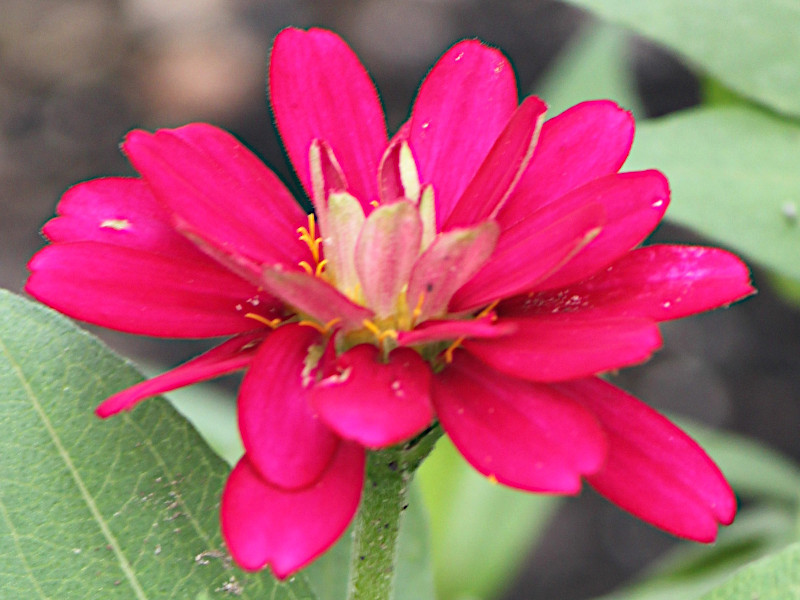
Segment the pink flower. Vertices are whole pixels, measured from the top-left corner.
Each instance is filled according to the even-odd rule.
[[[286,29],[275,40],[270,67],[270,94],[278,129],[297,175],[315,205],[316,217],[307,217],[276,176],[233,137],[207,124],[129,134],[122,148],[142,177],[96,179],[69,189],[43,233],[53,242],[31,260],[28,293],[74,318],[130,333],[183,338],[231,336],[225,343],[176,369],[110,397],[96,411],[103,417],[128,409],[144,398],[246,367],[238,401],[239,426],[246,453],[230,476],[222,500],[222,531],[235,560],[249,570],[268,566],[283,578],[321,554],[340,536],[357,510],[364,476],[365,451],[407,441],[438,422],[474,468],[501,484],[536,492],[577,494],[584,480],[619,506],[672,534],[700,541],[713,541],[719,524],[733,521],[736,500],[720,471],[693,441],[645,404],[595,376],[601,372],[645,361],[661,344],[657,323],[725,305],[752,293],[747,268],[732,254],[713,248],[661,245],[636,248],[661,220],[670,198],[666,178],[657,171],[618,173],[630,149],[634,130],[631,115],[608,101],[584,102],[544,123],[545,104],[531,96],[518,105],[513,69],[499,52],[472,40],[456,44],[439,60],[423,82],[410,118],[390,140],[375,86],[353,52],[331,31]]]

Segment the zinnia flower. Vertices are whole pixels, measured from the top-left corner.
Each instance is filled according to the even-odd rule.
[[[544,123],[545,103],[532,96],[519,103],[512,68],[501,53],[474,40],[455,44],[434,66],[422,84],[409,119],[390,140],[374,83],[349,47],[331,31],[286,29],[275,40],[270,66],[270,96],[277,127],[297,176],[314,204],[315,215],[307,216],[276,176],[231,135],[206,124],[128,135],[122,147],[141,177],[95,179],[69,189],[43,233],[52,243],[31,260],[28,293],[74,318],[129,333],[180,338],[231,336],[228,341],[178,368],[112,396],[96,409],[102,418],[132,407],[143,398],[241,369],[247,369],[238,397],[238,418],[245,454],[231,474],[222,498],[222,531],[234,559],[247,570],[268,566],[283,578],[321,554],[343,533],[358,507],[364,478],[365,451],[399,444],[439,424],[470,464],[496,482],[528,491],[575,494],[584,480],[620,507],[675,535],[701,541],[714,540],[718,524],[732,522],[736,500],[720,471],[691,439],[646,405],[596,375],[646,360],[661,344],[657,323],[725,305],[752,293],[747,269],[736,257],[720,249],[665,245],[637,247],[661,220],[669,201],[668,181],[657,171],[619,173],[633,140],[632,115],[608,101],[584,102]]]

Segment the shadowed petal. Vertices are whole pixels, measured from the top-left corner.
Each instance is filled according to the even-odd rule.
[[[750,284],[748,267],[737,257],[721,249],[673,245],[653,245],[631,251],[596,276],[563,289],[529,294],[502,303],[497,311],[506,316],[531,316],[539,314],[564,313],[574,312],[595,317],[642,317],[660,321],[679,318],[729,304],[755,292]]]
[[[244,368],[249,365],[259,345],[268,336],[268,331],[261,330],[240,335],[224,343],[176,368],[113,395],[100,404],[95,411],[99,417],[105,418],[124,410],[129,410],[143,399],[154,396],[182,387],[217,377]]]
[[[309,388],[312,384],[316,366],[308,363],[312,346],[322,343],[318,332],[312,328],[290,323],[278,328],[260,347],[241,385],[238,401],[238,421],[243,444],[250,461],[262,477],[275,485],[289,489],[309,486],[319,478],[329,463],[339,443],[339,438],[321,422],[309,404]]]
[[[343,442],[335,453],[330,465],[314,485],[300,490],[291,491],[272,486],[261,478],[246,454],[230,474],[222,496],[221,511],[221,525],[226,544],[236,562],[247,570],[255,571],[269,565],[276,577],[282,580],[309,563],[331,546],[345,531],[357,510],[363,485],[365,457],[363,449],[354,444]]]
[[[76,242],[48,246],[34,256],[27,267],[32,271],[25,288],[32,296],[61,312],[77,319],[123,332],[163,337],[195,338],[228,335],[253,329],[258,324],[244,315],[250,312],[268,315],[271,307],[264,305],[250,311],[247,301],[259,298],[255,287],[209,260],[202,263],[180,257],[171,258],[127,247],[94,242]]]
[[[648,319],[602,318],[583,319],[570,315],[543,315],[533,318],[510,319],[516,330],[506,337],[464,341],[463,347],[497,370],[518,377],[535,381],[561,381],[594,374],[644,361],[662,344],[657,325]]]
[[[378,317],[384,317],[394,312],[398,295],[403,287],[408,281],[410,273],[419,255],[422,232],[422,224],[417,209],[409,201],[400,201],[377,208],[368,218],[359,235],[355,251],[355,265],[367,305],[373,309]]]
[[[336,373],[320,381],[311,391],[311,401],[322,419],[341,436],[372,448],[386,447],[410,438],[430,424],[433,414],[430,399],[430,367],[413,349],[398,348],[391,352],[386,363],[380,361],[380,350],[373,345],[361,344],[350,349],[336,360]]]
[[[477,272],[492,254],[497,240],[498,228],[494,222],[488,221],[470,228],[456,229],[438,235],[428,249],[420,256],[411,273],[407,293],[409,305],[416,305],[421,297],[419,321],[444,313],[453,294]]]
[[[601,380],[595,378],[558,384],[554,387],[592,411],[605,429],[609,442],[609,454],[602,469],[586,479],[600,493],[616,504],[640,518],[675,535],[702,542],[711,542],[716,538],[718,522],[726,525],[732,523],[736,510],[736,500],[723,475],[702,449],[683,432],[648,406],[621,390]]]
[[[516,85],[512,68],[501,53],[478,42],[469,40],[456,44],[441,57],[423,82],[413,108],[409,132],[409,143],[417,159],[421,183],[434,185],[437,202],[437,225],[440,230],[456,203],[517,107]]]
[[[506,229],[533,212],[556,200],[570,191],[600,177],[617,172],[627,158],[634,137],[634,122],[631,114],[608,100],[582,102],[544,123],[534,155],[527,169],[498,216],[502,228]]]
[[[458,201],[443,227],[444,230],[472,225],[490,218],[494,218],[512,192],[527,166],[533,154],[547,107],[542,101],[532,96],[525,99],[512,116]]]
[[[366,212],[371,201],[378,199],[376,176],[380,159],[387,143],[384,115],[374,84],[357,57],[343,40],[331,32],[319,29],[301,30],[287,27],[276,37],[272,49],[269,72],[269,94],[278,130],[294,167],[309,196],[313,194],[309,164],[309,149],[314,139],[325,140],[330,146],[347,179],[349,192],[361,201]]]
[[[452,364],[434,378],[434,404],[441,423],[455,445],[473,467],[500,483],[521,489],[540,492],[577,493],[581,487],[581,477],[597,471],[602,465],[606,449],[603,431],[590,413],[578,404],[547,386],[502,376],[465,352],[456,350]]]

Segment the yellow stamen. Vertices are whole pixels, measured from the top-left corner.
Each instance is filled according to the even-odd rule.
[[[336,324],[341,321],[341,317],[336,317],[328,322],[324,325],[308,320],[302,320],[297,324],[311,327],[315,329],[323,335],[326,335],[331,329]]]
[[[376,200],[374,200],[370,202],[370,205],[374,207],[374,208],[378,208],[379,206],[379,202]]]
[[[314,275],[314,270],[307,261],[301,261],[297,264],[305,270],[308,275]]]
[[[417,304],[416,305],[412,312],[411,321],[411,329],[415,326],[417,319],[421,316],[422,312],[422,308],[425,298],[425,292],[420,292]]]
[[[324,259],[318,263],[316,268],[315,270],[315,274],[317,277],[321,277],[323,273],[324,269],[328,262],[328,259]],[[310,267],[309,269],[309,275],[310,273]]]
[[[245,313],[244,317],[252,319],[261,323],[275,330],[280,324],[282,322],[280,318],[270,319],[272,320],[266,318],[261,315],[254,313]]]
[[[480,312],[476,317],[478,319],[486,316],[494,310],[499,303],[499,300],[496,300],[489,305]]]
[[[375,323],[365,318],[362,322],[363,326],[373,334],[383,350],[384,341],[388,338],[391,338],[395,340],[398,338],[398,332],[394,329],[381,330]]]
[[[310,250],[315,263],[319,263],[320,252],[319,251],[322,238],[317,236],[315,221],[315,217],[313,213],[308,215],[308,227],[300,227],[296,230],[299,234],[299,240],[307,244]]]
[[[453,362],[453,353],[461,344],[464,340],[466,336],[462,336],[457,339],[445,350],[443,354],[445,359],[445,362],[449,364]]]

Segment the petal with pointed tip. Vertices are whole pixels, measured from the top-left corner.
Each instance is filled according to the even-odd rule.
[[[318,277],[303,272],[287,271],[276,267],[267,268],[262,273],[262,283],[265,289],[299,311],[315,319],[323,325],[335,320],[342,327],[346,329],[361,327],[365,319],[370,319],[373,315],[372,311],[356,304],[328,283]]]
[[[547,107],[542,101],[532,96],[525,99],[512,116],[455,205],[443,228],[444,230],[472,225],[495,216],[510,195],[529,163],[534,151]]]
[[[409,279],[410,273],[419,255],[422,232],[422,224],[417,209],[409,201],[401,201],[382,206],[372,212],[361,230],[355,250],[355,265],[367,305],[380,317],[387,316],[394,312],[398,294]]]
[[[580,103],[543,124],[536,149],[527,169],[497,218],[504,230],[572,190],[600,177],[617,172],[627,158],[634,137],[634,124],[632,115],[611,101],[601,100]]]
[[[415,159],[405,136],[396,135],[391,141],[382,158],[379,166],[378,179],[380,200],[381,204],[388,204],[404,198],[414,203],[418,202],[420,194],[420,182]]]
[[[517,107],[516,85],[512,68],[501,53],[476,41],[469,40],[456,44],[441,57],[423,82],[413,108],[409,133],[409,142],[417,159],[421,183],[433,183],[437,199],[437,225],[439,230]]]
[[[481,473],[503,484],[523,490],[574,494],[581,489],[581,477],[597,471],[602,465],[606,449],[603,431],[591,413],[569,398],[558,393],[549,386],[502,376],[465,352],[456,350],[453,362],[434,378],[433,399],[437,414],[443,427],[466,460]]]
[[[501,338],[464,341],[463,347],[497,370],[518,377],[534,381],[561,381],[590,375],[644,361],[662,344],[657,324],[647,319],[603,318],[581,318],[571,315],[542,315],[534,318],[520,318],[511,320],[516,329],[512,334]]]
[[[332,32],[319,29],[301,30],[287,27],[276,38],[272,48],[269,71],[269,92],[278,130],[294,168],[310,196],[313,192],[309,168],[309,149],[314,139],[325,140],[331,147],[347,179],[349,192],[361,201],[366,211],[370,202],[378,199],[375,175],[387,141],[383,111],[375,86],[357,57],[344,41]]]
[[[363,485],[365,458],[363,449],[354,444],[344,442],[340,444],[329,466],[314,485],[300,490],[292,491],[272,486],[261,478],[247,455],[241,459],[230,475],[222,495],[221,512],[221,528],[227,546],[236,562],[245,569],[255,571],[269,565],[277,578],[284,579],[312,561],[330,547],[345,531],[357,510]]]
[[[95,412],[102,419],[132,408],[140,401],[146,398],[156,396],[175,389],[224,375],[243,368],[249,365],[259,345],[268,335],[267,331],[261,330],[240,335],[224,343],[176,368],[112,395],[98,406]]]
[[[430,367],[413,349],[398,348],[391,352],[386,363],[380,361],[380,350],[373,345],[361,344],[350,349],[338,358],[336,373],[318,382],[311,391],[311,400],[322,420],[342,437],[372,448],[381,448],[398,443],[411,437],[423,429],[431,422],[433,415],[430,399]]]
[[[605,221],[605,210],[597,203],[577,207],[571,212],[554,221],[549,214],[552,210],[545,208],[537,218],[533,217],[501,235],[495,252],[479,272],[455,293],[450,303],[451,311],[456,312],[473,309],[488,304],[493,301],[529,290],[563,265],[599,234]],[[524,227],[526,235],[515,235],[517,230]]]
[[[603,426],[609,443],[609,454],[602,469],[587,477],[590,484],[601,494],[622,508],[642,519],[677,536],[703,542],[712,542],[716,536],[718,523],[730,525],[736,513],[736,500],[722,473],[702,449],[689,437],[665,418],[639,400],[602,380],[592,378],[553,386],[591,411]]]
[[[241,385],[238,401],[238,422],[244,448],[254,468],[264,479],[282,488],[291,489],[306,487],[318,480],[330,462],[340,439],[320,421],[309,403],[309,388],[313,382],[316,366],[308,364],[311,346],[322,343],[318,332],[312,328],[294,324],[279,327],[260,347]]]
[[[27,292],[40,301],[73,318],[123,332],[161,337],[194,338],[228,335],[251,330],[257,325],[254,320],[245,317],[247,300],[259,297],[255,287],[209,260],[188,260],[184,257],[169,257],[129,247],[95,242],[73,242],[48,246],[34,256],[27,267],[32,271],[25,288]]]
[[[407,294],[409,305],[415,305],[422,298],[418,320],[422,321],[432,316],[437,316],[444,313],[453,294],[477,272],[490,257],[497,243],[498,227],[494,222],[488,221],[470,228],[456,229],[437,235],[430,247],[419,257],[411,272]]]
[[[750,283],[748,267],[737,257],[721,249],[691,246],[669,245],[655,245],[633,250],[594,277],[565,288],[519,296],[501,304],[499,309],[504,316],[531,316],[544,313],[577,313],[602,317],[641,317],[662,321],[679,318],[727,305],[755,292]]]

